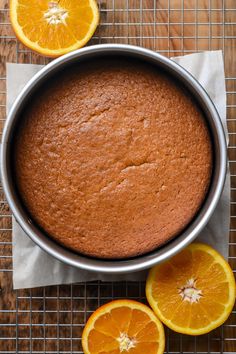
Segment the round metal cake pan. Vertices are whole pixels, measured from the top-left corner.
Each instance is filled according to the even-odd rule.
[[[42,69],[30,80],[16,100],[7,118],[3,134],[1,154],[1,173],[3,188],[10,207],[16,219],[22,228],[31,239],[46,252],[63,262],[72,266],[92,271],[108,273],[124,273],[142,270],[150,267],[167,259],[180,251],[195,239],[200,232],[206,225],[215,209],[221,195],[224,184],[226,174],[227,152],[226,142],[224,132],[219,115],[214,105],[206,92],[203,88],[189,73],[176,63],[152,51],[139,47],[127,45],[113,44],[106,44],[87,47],[68,54],[53,61]],[[11,150],[14,143],[14,130],[21,115],[22,110],[29,104],[31,96],[39,90],[41,85],[49,80],[52,76],[57,74],[66,67],[86,60],[99,58],[109,56],[112,61],[112,56],[123,56],[136,59],[140,59],[148,63],[154,64],[161,70],[163,70],[180,82],[195,98],[204,113],[212,139],[214,162],[212,178],[208,194],[202,206],[197,215],[184,231],[179,235],[166,244],[150,253],[130,259],[120,260],[112,260],[96,259],[74,253],[58,244],[40,230],[27,213],[21,203],[15,187],[13,171],[11,167]]]

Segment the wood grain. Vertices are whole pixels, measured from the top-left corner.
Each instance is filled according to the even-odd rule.
[[[229,134],[229,154],[232,186],[231,199],[230,264],[236,269],[236,151],[236,13],[236,4],[234,0],[100,0],[99,5],[101,16],[101,22],[90,44],[115,42],[139,45],[158,51],[167,56],[172,56],[186,54],[198,51],[223,49],[224,53],[228,106],[227,111]],[[145,302],[144,283],[98,283],[79,284],[16,291],[12,291],[11,226],[10,212],[3,193],[0,188],[0,328],[0,353],[49,353],[82,353],[80,340],[83,326],[90,313],[100,305],[114,298],[131,297]],[[9,0],[0,0],[0,132],[4,124],[6,92],[5,67],[6,62],[46,64],[48,60],[31,52],[16,40],[10,24],[9,15]],[[197,353],[202,352],[211,353],[236,352],[236,313],[233,313],[224,327],[218,329],[208,335],[197,338],[181,336],[170,331],[166,332],[168,336],[166,349],[168,353]]]

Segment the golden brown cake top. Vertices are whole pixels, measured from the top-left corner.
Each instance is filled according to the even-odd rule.
[[[210,137],[201,112],[192,99],[182,88],[164,73],[145,64],[114,59],[109,61],[102,60],[81,65],[61,74],[34,98],[22,117],[22,124],[18,131],[15,152],[16,179],[20,194],[33,219],[52,237],[60,243],[78,252],[96,257],[119,258],[135,256],[152,250],[161,245],[176,235],[191,221],[205,198],[211,176],[212,158]]]

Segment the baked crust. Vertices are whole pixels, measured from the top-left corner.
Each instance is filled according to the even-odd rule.
[[[79,253],[101,258],[124,258],[136,256],[153,250],[179,234],[193,218],[199,209],[206,195],[211,177],[212,161],[211,140],[202,114],[191,97],[175,82],[165,74],[145,64],[114,59],[109,61],[92,62],[67,71],[55,79],[34,98],[22,117],[22,123],[16,136],[15,159],[16,182],[22,199],[32,218],[54,239],[61,244]]]

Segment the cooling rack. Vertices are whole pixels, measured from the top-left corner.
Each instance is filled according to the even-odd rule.
[[[101,15],[100,26],[89,44],[104,43],[126,43],[143,46],[157,51],[168,57],[207,50],[223,49],[225,62],[227,97],[227,113],[230,143],[228,151],[231,171],[231,219],[229,251],[231,265],[236,272],[236,125],[236,0],[99,0],[99,7]],[[11,220],[11,215],[1,188],[0,190],[0,353],[39,353],[71,353],[82,354],[81,335],[84,324],[91,313],[100,305],[112,299],[126,297],[145,302],[144,286],[143,282],[104,283],[98,282],[67,285],[16,291],[12,291]],[[194,338],[177,334],[167,330],[166,353],[172,354],[185,353],[236,353],[236,311],[234,311],[225,325],[207,335]],[[4,124],[6,113],[6,91],[5,62],[12,62],[42,64],[46,64],[47,60],[28,50],[16,40],[9,21],[9,0],[0,0],[0,132]]]

